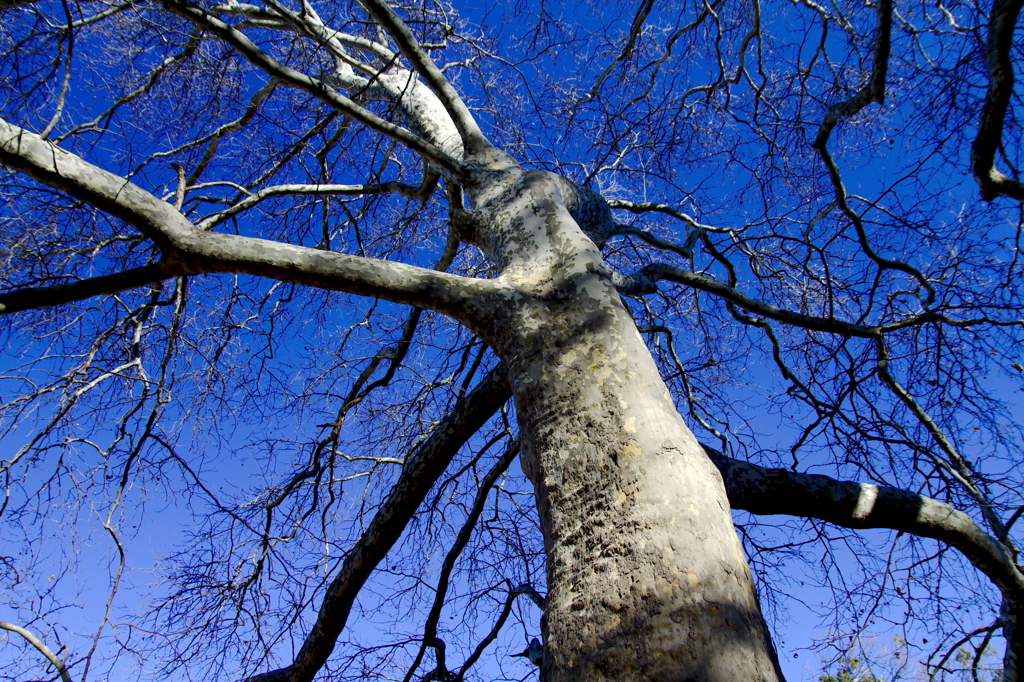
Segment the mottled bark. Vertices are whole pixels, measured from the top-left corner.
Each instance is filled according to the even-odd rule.
[[[506,192],[482,206],[476,241],[503,269],[491,317],[481,321],[480,330],[508,364],[519,425],[524,470],[535,486],[548,561],[548,591],[544,619],[545,644],[542,677],[546,680],[782,680],[765,631],[751,577],[733,526],[721,476],[681,419],[630,316],[624,308],[598,250],[573,219],[562,198],[563,180],[545,172],[520,173]]]
[[[261,276],[302,285],[376,297],[442,311],[463,322],[475,319],[478,295],[492,288],[491,283],[400,263],[343,254],[262,239],[225,234],[198,229],[175,208],[136,185],[46,141],[32,133],[0,119],[0,162],[123,220],[153,242],[163,256],[156,266],[127,271],[119,275],[103,276],[74,285],[9,292],[0,299],[0,314],[9,303],[22,309],[76,300],[92,295],[113,292],[175,276],[220,273],[235,273]]]

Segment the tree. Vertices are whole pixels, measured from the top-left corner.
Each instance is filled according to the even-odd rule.
[[[1020,4],[764,3],[517,5],[462,19],[445,3],[286,4],[282,2],[3,2],[3,284],[0,309],[5,315],[5,543],[11,633],[29,659],[75,680],[135,657],[141,667],[196,677],[246,676],[252,682],[367,677],[463,680],[501,631],[523,594],[543,605],[541,679],[782,680],[761,605],[783,598],[786,552],[821,560],[854,631],[886,618],[911,631],[939,632],[944,650],[1004,638],[1004,680],[1018,680],[1024,586],[1012,527],[1021,514],[1020,438],[1005,392],[1021,382],[1021,216],[1013,38]],[[145,521],[192,513],[197,521],[164,564],[148,610],[130,617],[118,610]],[[101,532],[113,550],[105,609],[83,645],[63,619],[76,563]],[[859,570],[839,572],[833,527],[893,529],[886,555],[844,554]],[[354,611],[380,608],[393,618],[392,638],[370,644],[346,633]],[[756,521],[777,513],[805,519],[794,527]],[[745,555],[729,507],[755,515],[740,522]],[[782,419],[775,433],[761,434],[765,414]],[[528,487],[506,469],[518,456]],[[702,446],[688,427],[699,428],[717,447]],[[760,599],[746,557],[760,570]]]

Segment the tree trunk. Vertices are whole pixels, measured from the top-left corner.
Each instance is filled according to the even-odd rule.
[[[782,679],[762,618],[752,580],[734,529],[721,475],[681,419],[636,326],[622,304],[596,246],[577,226],[562,201],[565,181],[545,173],[530,172],[478,213],[486,220],[477,241],[502,265],[503,299],[494,303],[493,326],[483,332],[508,364],[519,426],[524,470],[534,485],[546,548],[549,592],[545,606],[543,680],[682,680],[727,682]]]

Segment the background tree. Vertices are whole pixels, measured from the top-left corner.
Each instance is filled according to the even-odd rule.
[[[1024,586],[1013,531],[1023,509],[1015,390],[1021,386],[1021,197],[1013,38],[1021,3],[838,3],[513,4],[483,12],[441,5],[142,2],[0,3],[3,291],[3,584],[8,675],[40,668],[76,681],[137,666],[148,674],[263,680],[522,677],[530,665],[502,655],[544,631],[544,679],[775,679],[781,676],[728,512],[731,503],[768,614],[783,614],[799,575],[832,589],[836,656],[864,629],[899,631],[936,675],[961,648],[1004,643],[1004,680],[1018,680]],[[100,590],[93,621],[73,617]],[[714,448],[699,447],[676,411]],[[835,527],[894,530],[866,536]],[[510,646],[509,619],[524,628]],[[110,580],[89,581],[100,563]]]

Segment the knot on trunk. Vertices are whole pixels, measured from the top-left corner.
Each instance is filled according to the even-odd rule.
[[[486,209],[474,210],[451,209],[449,213],[450,221],[453,231],[460,241],[472,245],[478,245],[482,233],[485,227],[491,223],[493,219],[492,212]]]
[[[600,250],[609,238],[615,234],[616,226],[612,216],[610,208],[602,195],[594,190],[571,181],[558,175],[558,189],[562,195],[563,201],[571,216],[581,229],[595,244]]]

